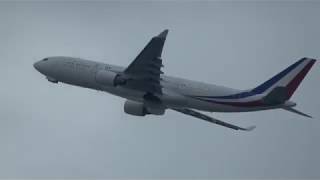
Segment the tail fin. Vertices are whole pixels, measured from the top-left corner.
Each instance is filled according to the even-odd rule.
[[[277,96],[282,93],[282,101],[288,100],[292,96],[295,91],[315,62],[316,61],[315,59],[307,58],[303,58],[298,61],[279,73],[267,81],[252,90],[254,93],[259,94],[267,94],[267,96],[271,94],[274,99],[275,94]],[[284,93],[285,95],[284,97],[283,95]]]

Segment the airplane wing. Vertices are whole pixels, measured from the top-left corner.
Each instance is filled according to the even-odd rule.
[[[168,30],[165,30],[157,36],[153,37],[150,41],[135,59],[125,70],[124,73],[130,79],[127,83],[126,86],[130,88],[144,91],[149,93],[156,94],[154,93],[162,94],[162,88],[160,82],[160,75],[164,73],[161,71],[161,67],[163,67],[161,56],[163,48],[168,32]]]
[[[223,126],[229,128],[236,130],[250,131],[254,129],[255,127],[256,126],[252,126],[245,128],[239,127],[235,125],[230,124],[219,120],[206,115],[190,109],[179,109],[173,108],[171,109],[181,113],[193,116],[206,121]]]

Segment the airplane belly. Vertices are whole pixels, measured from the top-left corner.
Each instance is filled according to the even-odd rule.
[[[189,98],[188,97],[188,102],[187,104],[189,108],[191,108],[206,111],[213,112],[217,112],[232,111],[233,108],[225,105],[223,105],[212,103],[207,102],[198,100],[197,99]]]
[[[160,96],[161,102],[166,106],[172,108],[176,108],[187,107],[188,102],[186,98],[186,97],[183,96],[178,94],[164,93],[164,94]]]
[[[225,105],[212,102],[208,102],[199,100],[192,98],[188,98],[187,106],[190,108],[204,111],[213,112],[247,112],[261,110],[263,110],[277,108],[279,107],[264,106],[256,107],[241,107],[229,105]]]
[[[131,100],[136,101],[142,102],[143,101],[143,97],[145,93],[143,92],[130,89],[121,87],[122,86],[115,87],[105,86],[101,86],[99,90],[101,90],[117,96],[127,99]]]

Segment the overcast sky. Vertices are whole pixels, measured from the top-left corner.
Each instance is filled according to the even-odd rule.
[[[127,66],[151,38],[166,28],[170,30],[164,49],[163,56],[164,70],[165,74],[241,89],[253,88],[304,56],[320,59],[320,3],[239,3],[195,2],[183,3],[174,2],[150,3],[143,2],[133,3],[65,3],[0,3],[0,177],[31,178],[41,177],[54,178],[61,177],[94,178],[114,177],[127,178],[157,177],[190,178],[299,178],[320,177],[320,114],[319,91],[320,66],[316,64],[291,99],[299,104],[297,108],[314,116],[312,120],[281,110],[246,113],[214,113],[210,115],[240,126],[257,125],[253,132],[239,132],[204,122],[200,120],[170,111],[163,116],[147,116],[143,118],[128,115],[123,112],[124,99],[109,94],[67,85],[50,83],[32,67],[33,63],[45,57],[58,55],[78,57],[113,64]]]

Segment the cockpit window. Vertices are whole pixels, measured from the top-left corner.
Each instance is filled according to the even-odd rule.
[[[43,61],[47,61],[48,59],[49,58],[45,58],[44,60],[43,58]]]

